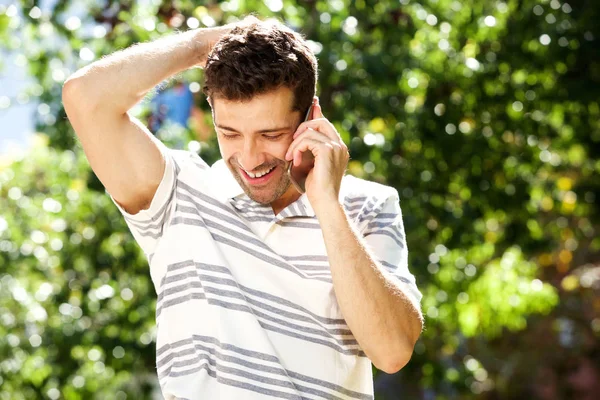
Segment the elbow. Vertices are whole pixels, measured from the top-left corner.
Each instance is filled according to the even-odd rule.
[[[421,318],[415,320],[410,329],[404,332],[401,340],[396,339],[383,348],[380,349],[382,355],[372,361],[376,368],[388,374],[392,374],[396,373],[406,366],[410,360],[414,351],[414,348],[424,325]]]
[[[413,352],[413,348],[406,348],[400,351],[390,352],[383,357],[373,362],[374,366],[379,370],[384,372],[388,374],[395,374],[407,365],[411,358]]]
[[[63,85],[61,95],[63,103],[66,103],[71,100],[74,96],[74,91],[76,83],[74,79],[68,78]]]
[[[93,107],[89,102],[89,97],[84,94],[83,84],[77,79],[69,78],[63,85],[61,94],[63,107],[69,121],[74,129],[94,111]],[[76,129],[74,133],[78,134]]]
[[[71,76],[67,80],[63,85],[61,94],[63,106],[69,120],[88,118],[90,114],[94,114],[100,111],[112,111],[113,104],[110,102],[102,102],[95,88],[90,86],[88,81],[84,78]],[[122,114],[127,113],[124,110]]]
[[[124,115],[136,104],[143,98],[143,96],[119,95],[113,95],[114,91],[110,93],[102,84],[100,80],[95,80],[87,75],[76,73],[68,78],[63,85],[61,95],[64,108],[68,115],[77,113],[88,116],[90,113],[105,112],[111,115],[119,114]]]
[[[82,105],[82,84],[80,80],[76,78],[69,77],[63,85],[61,94],[63,105],[67,112],[72,109],[77,105],[78,107]]]
[[[398,361],[380,366],[379,366],[375,364],[375,367],[379,370],[386,373],[387,374],[394,374],[400,371],[408,362],[408,360],[404,362]]]
[[[87,86],[84,80],[88,73],[90,66],[82,68],[71,74],[63,84],[62,91],[62,101],[69,100],[77,101],[77,98],[80,98],[80,94],[83,88]]]

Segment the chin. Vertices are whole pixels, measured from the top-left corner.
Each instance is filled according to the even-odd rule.
[[[251,200],[262,205],[270,205],[275,199],[276,198],[272,195],[268,196],[269,195],[264,195],[256,193],[256,191],[251,191],[245,190],[245,192]]]
[[[270,182],[267,186],[257,189],[250,187],[242,176],[237,166],[232,163],[230,159],[225,163],[235,179],[248,197],[252,200],[263,205],[269,205],[285,194],[291,186],[291,182],[286,172],[284,163],[281,163],[275,167],[281,169],[276,173],[280,174],[277,181]]]
[[[248,196],[249,198],[258,203],[264,205],[269,205],[281,197],[288,189],[291,185],[291,182],[287,179],[281,178],[277,183],[268,187],[261,189],[252,189],[242,183],[241,185],[244,191]]]
[[[282,178],[273,188],[268,188],[256,190],[251,189],[243,186],[245,193],[254,201],[260,204],[265,205],[269,205],[271,204],[283,196],[291,186],[291,182],[287,179]]]

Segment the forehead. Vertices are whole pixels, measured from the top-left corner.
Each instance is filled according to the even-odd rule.
[[[226,121],[231,122],[243,123],[242,121],[258,119],[269,120],[288,120],[293,112],[293,104],[294,98],[292,90],[286,87],[282,87],[272,91],[258,95],[247,101],[234,101],[216,97],[218,98],[213,99],[212,104],[215,122],[222,123]]]

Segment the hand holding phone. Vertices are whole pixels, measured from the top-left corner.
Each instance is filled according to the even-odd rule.
[[[302,152],[302,159],[300,165],[294,167],[293,158],[288,165],[287,172],[290,180],[298,192],[302,194],[306,193],[306,180],[310,171],[314,166],[315,158],[311,151]],[[310,106],[303,122],[310,120],[314,105],[314,101]]]

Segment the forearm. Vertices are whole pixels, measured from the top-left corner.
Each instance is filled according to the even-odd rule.
[[[106,107],[110,107],[120,112],[125,113],[141,100],[145,94],[161,82],[175,74],[199,64],[205,60],[211,46],[228,29],[224,27],[204,29],[197,29],[170,35],[151,42],[137,44],[103,58],[75,72],[65,83],[66,88],[70,81],[79,82],[78,87],[85,98],[80,100],[88,104],[100,104]]]
[[[315,209],[321,226],[329,260],[336,297],[345,320],[362,349],[378,368],[391,373],[401,368],[409,359],[422,328],[420,313],[414,304],[393,280],[391,276],[382,269],[369,253],[361,236],[352,226],[339,203],[334,201]]]

